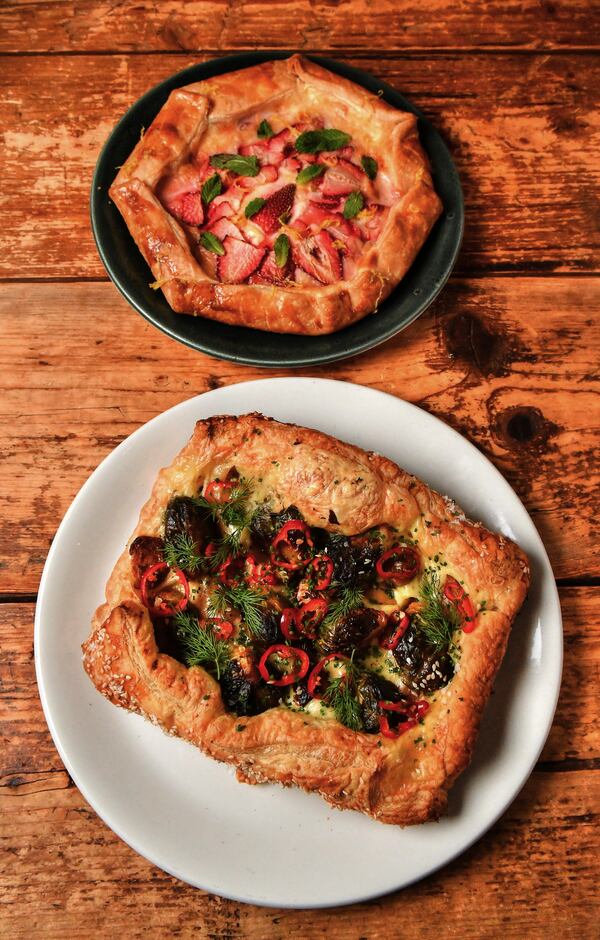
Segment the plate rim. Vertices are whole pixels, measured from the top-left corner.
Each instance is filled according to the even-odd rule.
[[[451,863],[485,835],[514,801],[527,782],[543,749],[553,723],[561,687],[564,652],[562,614],[557,585],[545,547],[532,519],[520,498],[491,460],[470,441],[444,421],[414,404],[389,393],[368,386],[326,378],[291,376],[258,379],[236,383],[192,396],[159,413],[136,429],[106,455],[84,482],[63,516],[50,547],[39,584],[34,623],[34,647],[36,679],[45,719],[60,757],[82,796],[106,826],[139,855],[160,869],[184,883],[227,899],[263,907],[276,907],[284,909],[326,909],[366,902],[406,888],[428,877]],[[293,382],[344,387],[350,385],[367,393],[390,399],[441,424],[470,451],[492,469],[497,479],[510,490],[527,520],[536,539],[544,571],[544,579],[551,594],[556,620],[557,658],[554,664],[553,693],[535,751],[526,772],[520,774],[520,782],[506,799],[500,802],[493,815],[465,841],[458,840],[458,847],[431,866],[424,872],[390,887],[346,896],[338,900],[312,903],[263,899],[247,893],[234,893],[182,875],[175,866],[159,861],[159,854],[140,847],[137,839],[125,833],[121,826],[109,821],[109,813],[98,807],[96,799],[89,794],[88,786],[80,783],[79,774],[64,747],[49,704],[40,651],[44,599],[55,555],[60,551],[60,534],[66,530],[71,516],[75,514],[80,496],[87,490],[98,471],[109,462],[117,461],[132,438],[142,436],[149,425],[158,424],[172,413],[208,396],[218,400],[221,393],[232,387],[287,383]],[[219,414],[219,410],[212,410],[211,414]],[[468,766],[463,773],[468,774]]]
[[[402,93],[385,81],[378,79],[369,72],[328,56],[302,52],[307,58],[369,90],[369,84],[376,84],[394,106],[414,113],[419,120],[421,132],[424,128],[443,153],[456,194],[456,205],[453,210],[452,223],[454,231],[452,249],[442,274],[401,324],[392,324],[384,331],[355,342],[349,347],[342,342],[342,348],[332,352],[319,354],[303,352],[287,357],[282,363],[281,358],[230,352],[215,351],[214,344],[186,336],[154,314],[128,285],[114,274],[105,239],[100,232],[102,212],[101,198],[110,198],[99,183],[111,145],[134,116],[136,111],[143,108],[167,85],[173,90],[192,80],[201,80],[203,70],[217,65],[219,75],[266,61],[281,60],[295,54],[293,50],[246,50],[197,62],[169,76],[150,88],[131,104],[114,126],[101,148],[93,172],[89,203],[90,222],[95,245],[109,279],[126,300],[146,321],[169,337],[196,351],[223,360],[265,369],[285,368],[296,369],[329,364],[362,354],[383,344],[405,330],[431,306],[445,286],[453,271],[463,242],[465,223],[464,194],[455,162],[444,137],[434,124]],[[444,217],[444,211],[435,224],[410,268],[392,292],[390,298],[399,289],[437,226]],[[299,341],[313,338],[294,334],[280,334]],[[329,335],[337,339],[356,324]],[[356,323],[378,316],[376,311]],[[250,329],[229,325],[232,330]],[[268,331],[254,330],[259,336]]]

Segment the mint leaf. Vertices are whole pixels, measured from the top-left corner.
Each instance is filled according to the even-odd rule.
[[[260,197],[256,197],[248,202],[245,208],[244,213],[246,218],[252,218],[265,204],[266,200]]]
[[[374,158],[364,155],[366,156],[361,157],[361,165],[365,173],[370,180],[374,180],[376,178],[378,170],[378,166],[377,162]]]
[[[274,246],[274,250],[276,263],[280,268],[284,268],[287,263],[290,249],[290,242],[288,236],[284,234],[280,234],[275,241]]]
[[[351,219],[355,217],[363,208],[364,204],[364,200],[361,192],[356,191],[349,195],[344,205],[343,214],[344,218]]]
[[[212,233],[208,232],[202,232],[201,234],[200,241],[201,245],[209,251],[220,256],[225,255],[225,250],[220,239]]]
[[[210,204],[214,198],[220,194],[222,190],[222,184],[220,176],[216,173],[208,179],[207,179],[202,188],[201,193],[202,202],[206,205]]]
[[[323,164],[313,164],[307,166],[298,173],[296,180],[297,184],[305,184],[320,176],[325,172],[326,168]]]
[[[257,129],[257,136],[260,138],[269,138],[274,136],[274,131],[269,123],[266,119],[261,121]]]
[[[240,155],[235,154],[219,153],[211,156],[210,161],[210,165],[218,168],[230,170],[238,175],[254,177],[260,172],[260,166],[256,156],[245,157]]]
[[[295,148],[297,152],[314,154],[324,151],[331,151],[340,149],[347,145],[351,138],[350,134],[334,129],[323,129],[319,130],[306,131],[298,136],[295,143]]]

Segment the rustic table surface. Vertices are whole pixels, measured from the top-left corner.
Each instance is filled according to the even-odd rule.
[[[599,124],[595,95],[600,82],[599,27],[591,0],[525,0],[515,3],[390,0],[206,0],[156,3],[145,0],[6,0],[0,7],[0,133],[0,279],[2,426],[0,569],[0,663],[1,935],[6,937],[143,936],[251,937],[420,938],[440,923],[447,937],[599,937],[597,828],[600,751],[598,693],[600,582],[594,446],[596,442],[599,280],[597,176]],[[183,67],[228,51],[292,47],[354,63],[405,92],[443,131],[458,165],[466,198],[466,236],[455,273],[439,299],[421,319],[394,340],[363,356],[308,373],[371,385],[416,403],[455,427],[490,457],[523,499],[546,544],[559,586],[565,625],[564,680],[555,723],[538,765],[515,802],[488,834],[458,860],[414,887],[370,903],[329,911],[279,911],[230,902],[184,885],[138,856],[115,836],[86,804],[66,772],[49,736],[38,697],[33,665],[33,616],[39,577],[55,530],[79,487],[116,444],[150,418],[194,394],[265,373],[208,358],[169,340],[132,311],[108,280],[93,244],[88,217],[90,178],[100,147],[124,110],[149,87]]]

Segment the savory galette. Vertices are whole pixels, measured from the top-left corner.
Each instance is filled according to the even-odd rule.
[[[115,704],[146,716],[166,730],[188,740],[213,757],[235,765],[241,781],[276,781],[316,791],[337,807],[357,809],[384,822],[405,825],[437,818],[444,811],[449,787],[469,761],[482,712],[505,650],[510,628],[529,587],[529,565],[516,544],[467,520],[453,501],[441,496],[388,460],[320,433],[255,415],[215,417],[198,423],[190,440],[168,468],[161,470],[131,539],[108,580],[105,603],[96,611],[91,635],[84,645],[84,666],[97,688]]]
[[[416,116],[393,108],[368,91],[296,54],[287,60],[272,61],[179,88],[171,95],[118,174],[109,192],[155,277],[154,288],[161,289],[173,310],[264,330],[305,334],[329,334],[371,313],[401,280],[425,241],[441,209],[418,137]]]

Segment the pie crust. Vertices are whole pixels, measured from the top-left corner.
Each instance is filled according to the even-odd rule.
[[[173,311],[201,316],[231,324],[276,332],[317,335],[335,332],[374,311],[401,280],[424,243],[443,206],[433,188],[427,159],[419,142],[416,116],[391,107],[374,94],[297,54],[286,60],[270,61],[239,71],[221,75],[174,90],[119,172],[109,192]],[[274,115],[288,124],[320,114],[329,126],[348,132],[365,153],[374,156],[396,194],[378,238],[367,242],[349,278],[328,284],[274,284],[224,283],[209,274],[199,260],[192,232],[164,208],[156,193],[164,174],[173,173],[201,149],[204,153],[230,152],[256,136],[257,123]]]
[[[466,519],[457,505],[381,456],[341,442],[322,433],[251,414],[240,417],[222,416],[199,422],[189,442],[168,468],[161,470],[129,544],[139,535],[160,535],[165,507],[174,494],[192,495],[233,465],[246,476],[261,480],[276,512],[294,503],[308,524],[348,535],[386,524],[415,536],[425,557],[443,556],[450,571],[459,575],[471,599],[486,610],[471,633],[459,631],[460,660],[452,680],[434,694],[417,733],[406,733],[394,740],[353,730],[333,720],[279,706],[241,720],[225,708],[217,681],[201,667],[188,668],[158,649],[151,620],[134,585],[128,547],[121,555],[107,583],[105,602],[94,615],[91,635],[83,645],[85,669],[100,692],[116,705],[143,715],[168,732],[186,739],[216,759],[235,765],[240,780],[250,783],[273,781],[317,792],[336,807],[356,809],[386,823],[405,825],[435,819],[445,811],[448,789],[469,762],[482,712],[505,651],[511,626],[529,587],[528,559],[516,544]]]

